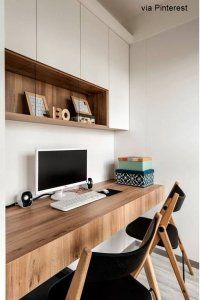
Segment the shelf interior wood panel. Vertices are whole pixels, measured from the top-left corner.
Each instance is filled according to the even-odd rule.
[[[6,84],[6,110],[7,114],[6,118],[29,122],[43,123],[64,125],[69,124],[74,124],[69,126],[73,126],[78,125],[75,127],[90,128],[108,128],[108,100],[109,92],[107,90],[63,72],[18,54],[9,50],[5,50]],[[58,107],[62,109],[67,108],[72,113],[74,109],[72,104],[71,95],[88,101],[92,113],[95,117],[95,125],[87,124],[78,124],[77,122],[67,123],[60,122],[60,120],[47,119],[45,118],[41,119],[34,116],[30,116],[24,92],[25,91],[45,96],[47,101],[51,119],[53,114],[53,106]],[[14,114],[24,114],[24,118],[22,115],[17,116]]]

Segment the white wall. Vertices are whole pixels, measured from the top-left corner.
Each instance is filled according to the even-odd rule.
[[[10,121],[6,121],[6,204],[8,205],[12,203],[18,193],[29,189],[34,191],[34,156],[36,148],[56,148],[79,147],[88,149],[88,176],[93,178],[96,183],[108,179],[113,178],[114,160],[114,133],[100,130],[90,130],[78,128],[71,128],[59,126],[25,123]],[[132,242],[132,238],[129,238],[125,233],[123,229],[112,237],[101,244],[95,249],[97,251],[120,252],[128,246]]]
[[[133,44],[131,51],[131,89],[130,112],[130,132],[124,133],[117,133],[115,137],[115,156],[126,155],[147,155],[153,157],[155,172],[155,182],[164,184],[168,193],[175,180],[179,181],[181,186],[186,193],[187,197],[181,211],[175,215],[179,231],[191,259],[198,261],[198,205],[199,201],[198,186],[198,83],[198,21],[193,21],[188,23],[164,32],[149,39]]]
[[[0,208],[0,279],[0,291],[1,299],[5,299],[5,217],[4,190],[4,181],[5,175],[4,170],[5,172],[4,165],[4,134],[5,130],[4,121],[5,117],[4,106],[5,100],[4,89],[5,85],[4,80],[4,1],[0,0],[0,186],[1,190],[0,195],[1,193]]]
[[[76,147],[83,148],[88,150],[88,177],[92,177],[95,182],[103,181],[112,177],[113,164],[114,158],[114,134],[110,132],[98,130],[90,130],[78,128],[71,128],[59,126],[25,123],[10,121],[6,121],[6,178],[8,178],[6,185],[6,203],[11,204],[18,193],[23,191],[29,189],[34,191],[34,179],[35,172],[34,157],[36,148],[59,148]]]

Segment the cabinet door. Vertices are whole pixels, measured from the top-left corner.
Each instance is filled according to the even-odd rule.
[[[36,59],[36,0],[6,0],[5,3],[5,44],[6,48],[31,58]]]
[[[75,0],[39,0],[37,6],[37,59],[41,62],[78,77],[80,77],[80,3]]]
[[[109,97],[109,125],[111,128],[124,129],[129,129],[129,45],[124,41],[116,34],[109,29],[109,55],[110,75],[109,82],[110,80]]]
[[[108,46],[108,37],[109,33],[108,31],[108,27],[102,22],[93,14],[89,10],[82,6],[81,9],[81,78],[104,88],[108,88],[108,66],[109,62],[108,57],[109,57]]]

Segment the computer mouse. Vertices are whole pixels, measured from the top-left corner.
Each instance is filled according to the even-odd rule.
[[[109,194],[109,190],[105,189],[102,190],[102,192],[106,193],[104,194]]]

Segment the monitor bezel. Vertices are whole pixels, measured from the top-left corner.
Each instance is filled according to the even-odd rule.
[[[43,149],[37,148],[35,151],[35,191],[36,195],[40,195],[46,193],[52,193],[57,191],[79,186],[79,185],[84,184],[86,183],[87,179],[87,168],[86,171],[86,180],[74,183],[52,188],[43,190],[38,190],[38,156],[39,152],[48,151],[66,151],[75,150],[86,151],[87,154],[87,149],[83,148],[63,148]]]

